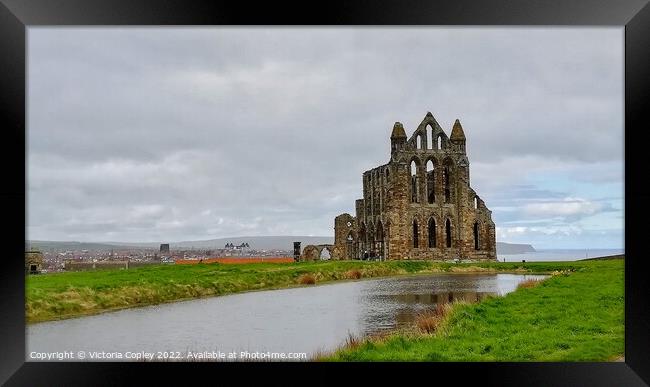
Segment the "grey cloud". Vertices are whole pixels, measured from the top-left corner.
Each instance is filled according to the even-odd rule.
[[[323,28],[198,28],[29,28],[28,139],[29,225],[34,238],[116,239],[133,240],[165,238],[184,239],[253,233],[332,234],[332,219],[337,213],[354,211],[354,200],[361,195],[361,172],[388,160],[390,127],[398,120],[412,131],[429,109],[448,132],[454,119],[460,118],[467,134],[474,183],[489,204],[554,194],[543,187],[506,191],[503,186],[523,183],[526,166],[542,168],[617,163],[622,161],[622,29],[597,29]],[[596,172],[584,179],[616,181],[614,166],[606,177]],[[505,171],[499,168],[515,161],[524,163],[520,171]],[[133,216],[138,208],[164,208],[159,212]]]

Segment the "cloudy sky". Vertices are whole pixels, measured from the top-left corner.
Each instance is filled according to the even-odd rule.
[[[498,241],[530,243],[539,248],[623,248],[623,28],[116,28],[32,28],[28,29],[28,239],[50,240],[155,242],[208,239],[244,235],[333,235],[333,217],[344,212],[354,213],[354,200],[362,196],[361,173],[389,160],[389,135],[395,121],[402,121],[409,135],[430,110],[449,135],[452,122],[459,117],[465,130],[473,186],[493,212]]]

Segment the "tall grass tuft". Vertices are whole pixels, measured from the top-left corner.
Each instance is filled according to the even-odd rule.
[[[308,284],[314,284],[316,283],[316,279],[314,275],[310,274],[302,274],[298,279],[298,283],[301,284],[307,285]]]
[[[350,333],[349,333],[347,338],[343,347],[347,349],[353,349],[357,348],[362,344],[363,340],[357,337]]]
[[[539,279],[528,279],[518,284],[517,289],[532,288],[538,285],[543,281]]]
[[[444,303],[442,304],[438,304],[435,309],[424,312],[418,315],[415,320],[415,323],[419,330],[425,333],[432,333],[436,331],[444,319],[449,313],[452,309],[452,303]]]

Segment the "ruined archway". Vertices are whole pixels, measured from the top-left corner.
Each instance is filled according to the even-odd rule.
[[[357,241],[353,231],[350,231],[347,236],[346,239],[346,248],[345,257],[348,259],[353,259],[357,258]]]
[[[301,261],[313,261],[335,259],[340,259],[340,252],[336,253],[337,252],[334,248],[334,245],[328,244],[324,244],[320,245],[308,245],[304,248],[300,258]]]
[[[347,254],[345,246],[335,245],[330,249],[331,253],[331,260],[342,260],[349,259],[349,256],[345,255]]]
[[[319,259],[322,260],[330,260],[332,257],[332,253],[329,247],[323,247],[320,251],[319,255]]]
[[[313,261],[318,260],[320,256],[320,252],[318,248],[314,245],[307,245],[303,250],[302,255],[301,253],[300,260],[303,261]]]

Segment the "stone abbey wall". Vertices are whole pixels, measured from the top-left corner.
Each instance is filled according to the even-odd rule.
[[[444,260],[453,259],[496,260],[496,244],[495,225],[491,218],[491,212],[470,185],[469,161],[466,155],[466,139],[461,123],[457,119],[448,137],[430,112],[408,138],[401,123],[395,122],[391,136],[391,156],[389,162],[363,173],[363,198],[355,201],[355,215],[341,214],[335,218],[335,243],[336,259],[378,258],[383,259],[423,259]]]

